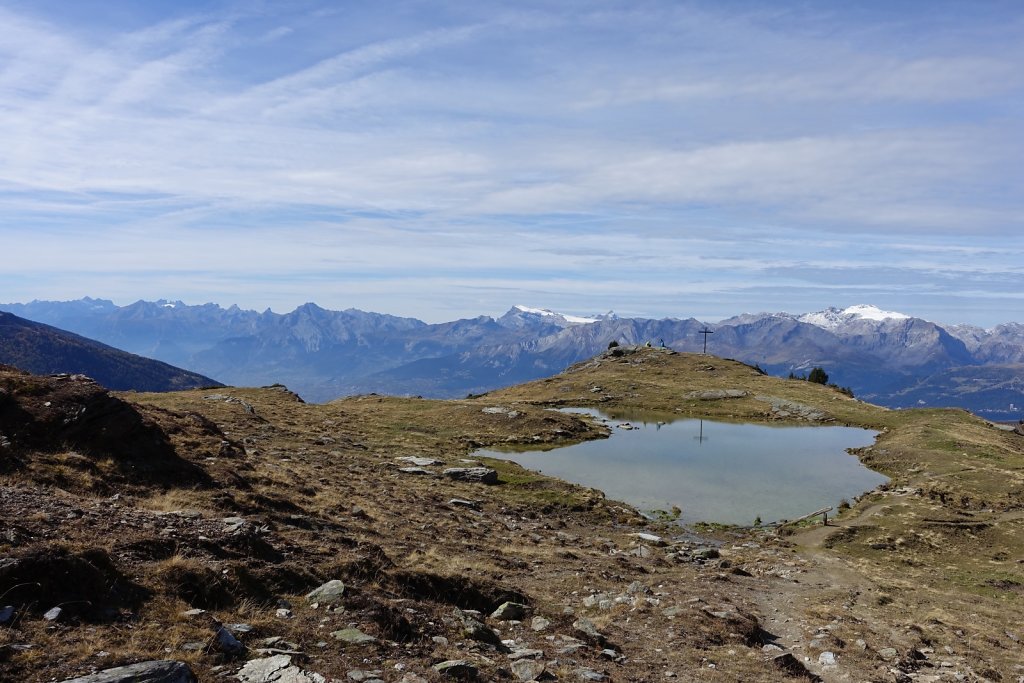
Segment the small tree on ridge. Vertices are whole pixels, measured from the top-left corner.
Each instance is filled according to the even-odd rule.
[[[824,385],[828,383],[828,374],[820,367],[814,367],[810,372],[807,378],[807,381]]]

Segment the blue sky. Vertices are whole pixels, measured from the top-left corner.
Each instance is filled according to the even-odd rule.
[[[285,311],[309,300],[329,308],[356,307],[435,321],[501,312],[518,303],[582,314],[614,310],[621,315],[695,317],[711,321],[746,311],[808,311],[865,302],[938,321],[983,324],[1024,320],[1024,6],[1015,2],[377,2],[0,1],[0,301],[108,297],[119,303],[160,298]]]

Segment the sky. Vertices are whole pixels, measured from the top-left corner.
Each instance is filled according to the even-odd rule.
[[[121,303],[159,298],[285,312],[305,302],[416,317],[429,322],[502,313],[516,303],[583,315],[613,310],[623,316],[720,319],[744,312],[802,312],[867,303],[936,321],[986,326],[1024,319],[1024,3],[980,0],[879,2],[586,0],[433,2],[0,0],[0,302],[98,297]]]

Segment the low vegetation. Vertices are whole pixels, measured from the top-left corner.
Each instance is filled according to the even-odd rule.
[[[234,674],[248,660],[286,652],[296,667],[340,680],[443,681],[434,664],[465,659],[462,675],[484,680],[597,680],[777,681],[819,675],[825,680],[1014,680],[1023,675],[1024,528],[1024,437],[958,410],[885,410],[856,400],[826,385],[767,377],[751,366],[710,356],[620,346],[553,377],[466,400],[438,401],[369,395],[310,405],[281,387],[112,396],[111,412],[139,425],[130,435],[151,434],[158,467],[85,432],[48,440],[32,427],[74,411],[95,390],[66,381],[0,371],[0,505],[0,605],[14,610],[0,626],[0,679],[48,682],[141,660],[173,659],[187,663],[203,681]],[[892,481],[844,507],[829,527],[809,523],[784,538],[769,528],[678,527],[672,510],[651,521],[596,491],[550,479],[510,463],[474,459],[480,447],[511,444],[560,444],[608,436],[605,426],[548,408],[591,405],[616,416],[638,411],[735,420],[859,425],[880,431],[877,442],[855,454]],[[307,602],[306,593],[334,578],[345,583],[340,603]],[[498,484],[457,479],[445,469],[494,469]],[[518,619],[490,615],[508,600],[526,606]],[[223,625],[245,649],[231,649],[218,636]],[[44,615],[58,605],[63,613],[51,620]]]

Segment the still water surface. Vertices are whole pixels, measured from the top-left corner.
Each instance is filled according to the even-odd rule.
[[[664,423],[631,419],[632,431],[618,428],[625,420],[614,419],[612,437],[551,450],[510,452],[480,450],[475,455],[511,460],[533,470],[604,491],[609,498],[620,500],[647,511],[681,507],[683,524],[704,521],[749,525],[759,516],[765,523],[782,519],[792,519],[863,493],[887,481],[886,477],[866,468],[845,449],[871,445],[877,432],[852,427],[785,427],[688,419]],[[611,419],[594,410],[572,410],[602,419]]]

